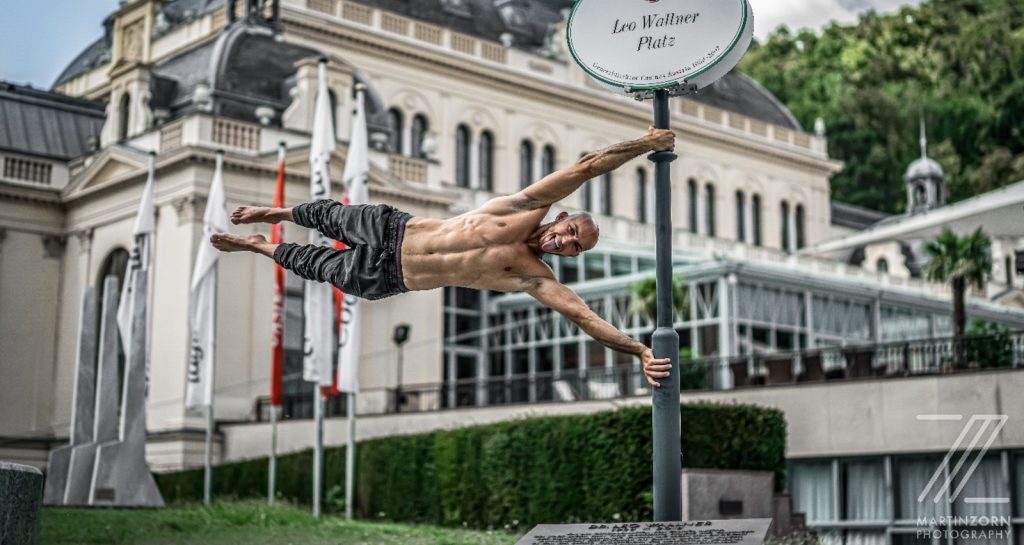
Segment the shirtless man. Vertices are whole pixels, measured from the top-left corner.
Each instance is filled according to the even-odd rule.
[[[593,312],[577,294],[559,282],[541,257],[544,253],[574,257],[598,244],[599,228],[589,213],[559,213],[551,223],[541,224],[552,205],[568,197],[586,181],[602,175],[647,152],[674,149],[674,132],[651,128],[642,138],[620,143],[585,156],[575,164],[551,174],[514,195],[495,198],[478,209],[447,220],[416,218],[386,205],[344,205],[327,199],[290,208],[239,207],[230,217],[233,224],[292,222],[318,231],[350,246],[342,251],[322,246],[269,243],[262,235],[244,236],[220,233],[211,235],[211,244],[224,252],[247,251],[264,255],[304,278],[334,284],[345,293],[368,299],[378,299],[400,293],[452,286],[504,292],[527,292],[539,302],[565,316],[605,347],[640,357],[648,383],[659,388],[657,379],[669,377],[670,359],[655,359],[649,348],[616,329]]]

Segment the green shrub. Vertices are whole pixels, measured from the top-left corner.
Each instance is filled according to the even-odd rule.
[[[361,517],[482,528],[529,527],[536,524],[586,521],[645,520],[651,517],[652,461],[651,408],[635,407],[587,415],[534,418],[432,433],[370,440],[358,444],[355,512]],[[746,405],[701,403],[688,403],[681,406],[683,462],[685,467],[766,470],[775,471],[781,484],[785,462],[786,427],[781,411]],[[267,459],[258,459],[215,467],[213,492],[219,497],[251,498],[264,496],[267,484]],[[311,450],[279,457],[278,489],[281,499],[307,504],[311,501]],[[166,501],[198,500],[202,495],[202,470],[156,476]],[[324,506],[327,511],[343,509],[344,448],[326,449],[324,489],[331,496]]]
[[[973,320],[967,329],[967,335],[964,340],[967,361],[982,368],[1002,368],[1011,367],[1013,363],[1013,341],[1008,328],[996,323],[980,320]]]

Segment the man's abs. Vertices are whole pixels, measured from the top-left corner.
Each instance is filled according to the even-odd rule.
[[[524,260],[539,261],[522,242],[514,242],[500,231],[496,233],[486,225],[474,223],[472,218],[453,218],[449,220],[438,220],[422,218],[412,218],[407,225],[404,242],[401,249],[403,276],[406,286],[413,291],[433,289],[448,286],[454,286],[503,291],[518,291],[523,289],[520,272]]]

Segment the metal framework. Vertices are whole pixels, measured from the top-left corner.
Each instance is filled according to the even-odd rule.
[[[689,305],[682,315],[675,313],[673,322],[683,347],[689,347],[693,358],[728,357],[880,343],[950,336],[949,302],[930,295],[868,285],[858,281],[807,273],[798,268],[720,260],[692,260],[686,262],[677,261],[675,273],[684,279]],[[639,360],[617,354],[595,342],[570,321],[544,308],[527,295],[487,293],[448,287],[445,296],[445,405],[449,407],[561,399],[573,395],[554,383],[564,377],[639,368]],[[642,251],[592,251],[576,259],[556,257],[549,262],[558,277],[575,289],[595,312],[624,332],[649,344],[655,323],[634,311],[629,286],[652,275],[653,259]],[[1024,329],[1024,312],[973,302],[968,305],[970,316],[1003,324],[1013,329]],[[731,387],[731,377],[724,369],[716,378],[716,387]],[[589,395],[603,386],[591,385]],[[476,388],[466,388],[475,378]]]

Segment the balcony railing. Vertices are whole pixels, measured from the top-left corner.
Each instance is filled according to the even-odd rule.
[[[830,383],[858,379],[935,375],[1011,368],[1024,369],[1024,331],[984,336],[970,336],[959,341],[948,338],[829,348],[728,358],[705,358],[681,362],[680,388],[687,391],[713,391],[730,387],[738,389],[770,386]],[[442,384],[406,385],[401,388],[363,389],[361,397],[379,400],[373,409],[360,409],[363,414],[417,413],[461,408],[507,406],[537,403],[596,401],[648,396],[652,393],[641,370],[630,366],[589,370],[575,370],[495,377],[463,379]],[[282,419],[308,419],[313,417],[313,399],[311,393],[284,397]],[[327,401],[326,416],[346,416],[344,398],[340,396]],[[259,421],[269,421],[269,398],[259,398],[256,403],[256,416]]]

